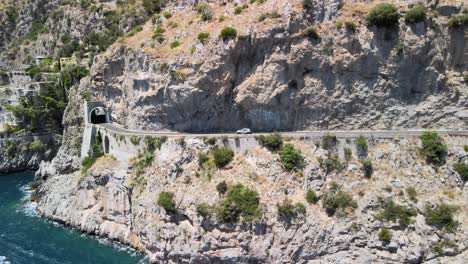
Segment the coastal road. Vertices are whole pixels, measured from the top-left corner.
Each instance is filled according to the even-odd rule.
[[[422,130],[416,130],[340,130],[318,131],[306,131],[284,132],[280,132],[283,136],[300,137],[319,138],[328,133],[334,134],[339,138],[354,138],[362,135],[368,138],[384,138],[407,137],[416,137],[427,131],[434,131],[441,135],[464,136],[468,136],[468,130]],[[178,132],[156,131],[133,130],[125,128],[117,124],[104,123],[95,125],[98,128],[105,129],[108,131],[123,135],[134,136],[157,136],[180,137],[219,137],[226,136],[230,137],[237,136],[236,133],[182,133]],[[244,137],[254,137],[258,135],[266,135],[270,133],[254,133],[247,135],[237,135]]]

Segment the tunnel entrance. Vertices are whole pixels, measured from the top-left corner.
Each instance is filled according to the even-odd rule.
[[[106,110],[102,107],[95,107],[97,108],[93,108],[90,112],[90,122],[94,124],[99,124],[108,122],[107,121],[107,114]]]

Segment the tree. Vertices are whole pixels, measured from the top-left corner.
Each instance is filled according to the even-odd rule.
[[[447,153],[447,148],[442,139],[436,132],[432,131],[428,131],[423,133],[420,137],[422,144],[422,154],[425,155],[426,159],[429,163],[438,164],[443,163],[444,158]]]
[[[280,155],[281,163],[286,170],[288,171],[299,170],[303,167],[304,163],[304,159],[302,155],[300,150],[296,149],[292,144],[287,144],[285,145],[284,145],[280,152]]]

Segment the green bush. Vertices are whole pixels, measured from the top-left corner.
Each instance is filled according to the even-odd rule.
[[[368,13],[367,20],[369,26],[386,27],[390,28],[391,27],[396,27],[398,24],[399,16],[400,16],[396,7],[392,4],[384,3],[382,3],[377,5]]]
[[[416,23],[425,21],[427,16],[427,11],[426,7],[420,4],[412,8],[407,11],[405,15],[405,22],[408,23]]]
[[[149,136],[145,136],[144,141],[146,146],[146,150],[149,152],[153,152],[160,149],[163,142],[160,138],[157,138]]]
[[[337,28],[337,29],[341,29],[343,26],[343,21],[339,20],[335,23],[335,24]]]
[[[323,149],[327,150],[331,150],[335,149],[338,141],[336,135],[327,133],[322,137],[322,145]]]
[[[313,26],[306,28],[305,30],[300,33],[301,38],[302,37],[306,37],[311,39],[314,40],[320,41],[321,39],[321,38],[317,31]]]
[[[211,137],[207,139],[206,140],[205,144],[206,143],[210,145],[215,145],[217,140],[215,137]]]
[[[448,26],[454,28],[459,27],[463,27],[468,25],[468,15],[467,13],[463,13],[465,14],[455,15],[450,17],[449,19]]]
[[[157,203],[158,203],[158,205],[162,207],[167,213],[172,213],[170,214],[176,213],[176,205],[173,199],[173,194],[168,192],[161,192],[159,195]]]
[[[218,168],[222,168],[229,164],[232,160],[234,156],[234,152],[230,149],[226,147],[222,147],[220,148],[215,146],[214,148],[213,146],[212,152],[214,159],[215,164]]]
[[[406,227],[410,224],[410,218],[416,216],[418,212],[414,209],[409,208],[395,204],[392,200],[386,202],[383,209],[378,213],[377,218],[383,219],[387,221],[397,222],[398,221],[401,226]]]
[[[139,145],[141,138],[137,136],[131,136],[130,140],[132,144],[137,145]]]
[[[293,205],[290,200],[286,199],[281,203],[283,204],[277,204],[277,208],[279,217],[294,218],[298,217],[300,215],[305,215],[306,211],[306,210],[305,206],[301,203],[297,203]]]
[[[468,181],[468,165],[466,164],[461,163],[457,163],[453,165],[454,169],[460,176],[463,181]]]
[[[223,29],[220,34],[220,38],[224,41],[231,39],[235,39],[237,36],[237,30],[235,28],[229,27],[227,27]]]
[[[383,227],[378,234],[379,239],[383,242],[388,243],[391,241],[392,237],[391,231],[384,227]]]
[[[209,155],[207,153],[201,152],[198,155],[198,162],[199,166],[203,166],[203,164],[205,164],[208,160],[209,162]]]
[[[154,39],[160,43],[164,42],[165,38],[164,37],[165,30],[161,24],[158,24],[155,29],[153,35],[153,39]]]
[[[178,40],[176,40],[170,43],[170,48],[173,49],[179,47],[182,43]]]
[[[85,157],[82,162],[82,173],[84,174],[94,165],[97,160],[97,157]]]
[[[172,14],[168,11],[163,11],[162,14],[166,19],[168,19],[172,17]]]
[[[199,203],[196,208],[197,214],[206,219],[210,218],[213,212],[213,207],[206,203]]]
[[[243,10],[243,8],[241,7],[236,7],[234,11],[234,14],[237,15],[241,14]]]
[[[410,186],[406,188],[406,192],[408,196],[411,201],[416,202],[418,201],[417,196],[417,192],[415,188],[411,186]]]
[[[203,32],[199,33],[197,38],[198,38],[199,41],[203,44],[205,44],[206,40],[209,38],[210,34],[211,33],[206,32]]]
[[[420,137],[422,144],[422,153],[426,158],[427,161],[434,164],[439,164],[443,163],[443,160],[447,152],[447,148],[442,139],[437,133],[432,131],[428,131],[423,133]]]
[[[328,215],[332,216],[339,212],[341,216],[346,214],[346,210],[353,210],[357,208],[357,204],[350,194],[342,191],[337,187],[331,189],[322,196],[322,205],[326,211]]]
[[[267,148],[272,151],[275,151],[280,150],[283,144],[283,140],[280,134],[281,133],[276,132],[274,133],[266,136],[264,135],[256,136],[255,138],[259,143],[262,146]]]
[[[238,184],[230,187],[224,200],[221,204],[218,210],[218,216],[221,221],[226,222],[236,222],[240,219],[245,222],[250,222],[260,217],[259,196],[257,192],[246,187],[241,184]]]
[[[280,157],[281,163],[286,170],[289,171],[297,171],[301,169],[304,165],[304,159],[302,155],[300,150],[296,149],[292,144],[287,144],[282,147],[282,148],[280,152]]]
[[[445,249],[447,248],[451,248],[456,251],[458,250],[458,247],[456,242],[448,240],[441,240],[441,241],[434,243],[431,248],[431,251],[439,255],[439,256],[443,256],[444,255],[446,251]]]
[[[342,171],[344,167],[339,158],[338,155],[329,153],[325,159],[324,159],[320,157],[318,159],[320,166],[327,174],[333,171],[337,171],[338,172]]]
[[[311,204],[315,204],[317,203],[319,199],[315,192],[311,189],[309,189],[306,193],[306,194],[305,198],[308,203]]]
[[[202,3],[202,4],[197,5],[196,9],[197,11],[200,15],[203,21],[208,21],[212,19],[213,17],[213,12],[210,6],[206,3]]]
[[[367,139],[363,136],[361,135],[355,139],[356,149],[357,153],[360,158],[365,157],[367,156],[368,152],[368,146]]]
[[[129,37],[131,37],[142,31],[143,31],[143,26],[141,25],[139,25],[135,27],[126,35]]]
[[[354,32],[358,29],[357,28],[356,24],[352,21],[346,21],[345,24],[346,29],[350,30],[350,31]]]
[[[227,191],[228,190],[228,186],[226,182],[225,181],[221,181],[223,182],[218,183],[216,187],[217,190],[220,195],[224,195]]]
[[[363,167],[362,167],[364,174],[365,177],[370,178],[372,176],[373,170],[373,165],[371,160],[369,159],[365,159],[361,161]]]
[[[43,143],[39,140],[34,140],[36,141],[31,142],[29,146],[30,149],[34,151],[41,151],[45,148],[44,147]]]
[[[307,11],[312,10],[313,6],[313,0],[302,0],[302,5],[303,9]]]
[[[157,12],[160,12],[162,7],[163,7],[166,2],[166,0],[143,0],[142,3],[143,6],[147,13],[150,15]]]
[[[468,74],[467,74],[465,75],[464,76],[464,82],[468,84]],[[464,146],[466,147],[465,150],[467,153],[468,151],[468,146]]]
[[[350,148],[346,147],[344,149],[344,154],[346,162],[347,163],[349,163],[351,161],[352,157],[352,152]]]
[[[458,225],[457,221],[453,219],[456,208],[452,206],[442,203],[433,209],[428,205],[426,206],[425,211],[425,217],[427,225],[435,226],[436,228],[445,230],[449,232],[453,232],[457,229]]]

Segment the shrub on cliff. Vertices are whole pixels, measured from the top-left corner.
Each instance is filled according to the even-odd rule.
[[[227,191],[228,190],[228,186],[226,182],[224,181],[223,181],[218,184],[217,184],[216,188],[218,192],[220,195],[224,195]]]
[[[302,31],[300,34],[301,37],[306,37],[313,40],[320,41],[321,39],[321,38],[316,29],[316,28],[311,26]]]
[[[199,215],[204,218],[206,219],[210,218],[213,212],[213,207],[206,203],[201,203],[197,205],[196,210],[198,214]]]
[[[29,148],[33,151],[40,151],[44,149],[44,147],[43,143],[39,140],[34,140],[36,141],[31,142],[29,146]]]
[[[337,137],[335,134],[326,133],[322,138],[322,148],[326,150],[333,150],[335,149],[338,142]]]
[[[362,163],[362,169],[366,178],[370,178],[372,176],[373,170],[373,165],[371,160],[369,159],[365,159],[361,161]]]
[[[377,5],[371,10],[367,16],[367,21],[369,26],[385,27],[389,28],[392,27],[396,27],[398,24],[399,16],[400,16],[396,7],[392,4],[384,3],[382,3]]]
[[[229,164],[232,160],[234,156],[234,152],[230,149],[226,147],[219,147],[215,146],[214,148],[213,146],[212,152],[214,159],[215,164],[218,168],[222,168]]]
[[[218,209],[218,216],[221,221],[226,222],[236,222],[240,219],[245,222],[250,222],[260,217],[259,199],[259,195],[256,191],[242,185],[242,184],[238,184],[230,187],[224,200],[221,204]]]
[[[392,234],[391,233],[387,228],[383,227],[378,234],[379,239],[383,242],[388,243],[390,242],[392,238]]]
[[[158,12],[160,12],[162,7],[165,5],[166,1],[167,0],[143,0],[142,4],[144,8],[148,14],[152,14]]]
[[[432,131],[428,131],[423,133],[420,137],[422,144],[422,148],[421,153],[425,156],[427,161],[434,164],[439,164],[443,163],[444,158],[447,153],[447,148],[442,139],[437,133]]]
[[[206,32],[202,32],[200,33],[199,33],[197,37],[199,41],[203,44],[205,44],[206,40],[209,38],[210,34],[211,33]]]
[[[161,192],[159,195],[157,203],[158,203],[158,205],[162,207],[167,213],[172,213],[170,214],[176,213],[176,205],[173,199],[173,194],[168,192]]]
[[[315,204],[317,203],[319,199],[316,193],[312,189],[308,189],[308,190],[305,197],[306,201],[310,204]]]
[[[468,165],[466,164],[461,163],[457,163],[453,165],[456,172],[460,175],[461,179],[466,182],[467,180],[468,182]]]
[[[355,139],[356,149],[358,157],[361,158],[366,157],[368,153],[368,146],[367,139],[363,136],[361,135]]]
[[[325,159],[321,157],[318,158],[318,163],[319,161],[320,166],[327,174],[333,171],[337,171],[338,172],[342,171],[344,167],[339,158],[338,155],[330,153],[328,153],[326,158]]]
[[[350,194],[340,190],[340,188],[336,187],[332,188],[322,196],[321,201],[322,199],[322,205],[326,211],[328,215],[332,216],[339,212],[339,216],[343,216],[347,214],[347,211],[352,211],[357,208],[357,204]]]
[[[468,13],[463,13],[465,14],[451,16],[448,23],[449,27],[455,28],[460,27],[468,26]]]
[[[306,211],[306,210],[305,206],[301,203],[292,204],[290,200],[286,199],[281,203],[283,204],[277,204],[277,208],[279,217],[294,218],[295,218],[301,215],[305,215]]]
[[[313,0],[302,0],[302,6],[304,10],[308,11],[313,9]]]
[[[425,217],[427,225],[435,226],[436,228],[445,230],[449,232],[454,232],[458,226],[458,222],[454,218],[454,214],[457,209],[453,206],[451,206],[443,203],[439,205],[432,209],[429,205],[426,206],[425,211]]]
[[[398,222],[401,226],[406,227],[410,224],[410,218],[416,216],[417,214],[417,210],[395,204],[392,200],[388,200],[385,204],[383,209],[377,214],[377,218],[380,219],[388,221],[397,222],[398,220]]]
[[[264,135],[256,136],[255,138],[259,143],[262,146],[272,151],[276,151],[280,149],[281,148],[283,144],[283,140],[281,136],[278,132],[276,132],[274,133],[266,136]]]
[[[205,3],[202,3],[202,4],[197,5],[196,10],[200,15],[203,21],[208,21],[212,19],[213,17],[213,12],[209,4]]]
[[[291,144],[287,144],[282,147],[282,148],[280,152],[280,158],[282,166],[288,171],[297,171],[301,169],[304,165],[304,158],[301,153],[301,151],[297,149]]]
[[[227,27],[223,29],[220,34],[220,38],[224,41],[231,39],[235,39],[237,36],[237,30],[235,28],[229,27]]]
[[[405,22],[408,23],[416,23],[425,21],[427,15],[427,11],[426,7],[420,4],[412,8],[407,11],[405,15]]]

